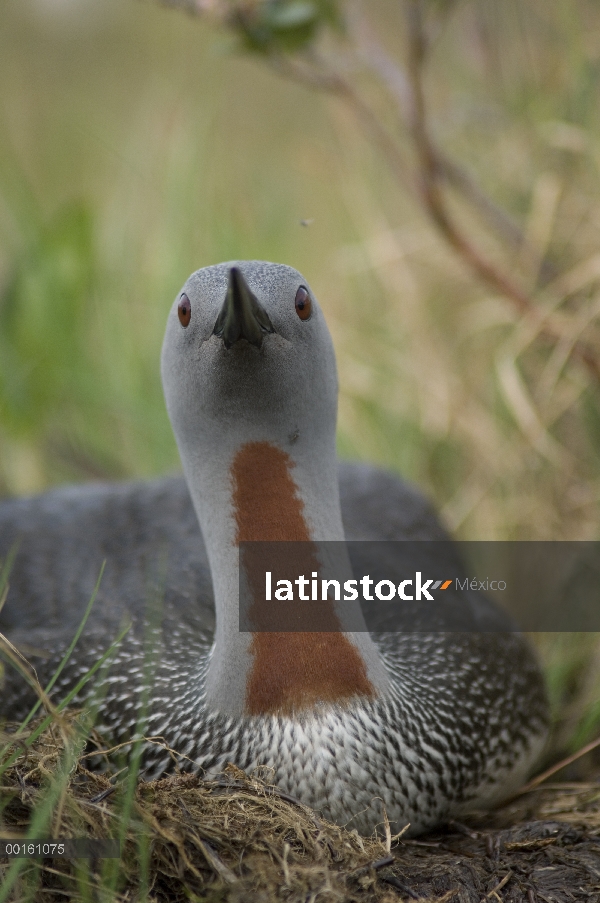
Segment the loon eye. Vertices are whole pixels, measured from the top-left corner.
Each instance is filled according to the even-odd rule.
[[[189,325],[191,317],[191,304],[189,299],[186,294],[182,294],[178,306],[178,315],[181,325],[185,328]]]
[[[312,303],[308,291],[304,286],[300,286],[296,292],[295,301],[295,309],[300,319],[304,321],[310,318],[312,311]]]

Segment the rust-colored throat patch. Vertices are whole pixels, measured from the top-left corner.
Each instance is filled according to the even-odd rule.
[[[365,664],[357,648],[344,633],[276,633],[258,632],[253,634],[250,650],[253,659],[246,683],[246,712],[251,715],[279,714],[291,715],[324,703],[343,704],[355,696],[375,697],[375,690],[368,678]],[[242,446],[235,456],[231,469],[233,506],[237,525],[237,542],[250,541],[311,543],[311,538],[304,514],[304,506],[292,475],[294,464],[290,456],[280,448],[268,442],[251,442]],[[264,573],[249,566],[247,574],[250,591],[257,601],[264,586]],[[302,546],[304,574],[319,570],[319,563],[314,545]],[[341,626],[330,600],[320,604],[329,608],[323,614],[335,628]]]

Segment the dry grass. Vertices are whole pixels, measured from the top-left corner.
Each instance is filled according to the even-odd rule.
[[[268,784],[259,775],[249,776],[230,765],[220,781],[205,782],[195,775],[179,775],[148,783],[136,778],[135,771],[114,773],[87,770],[88,759],[81,753],[81,725],[72,712],[49,727],[25,752],[24,747],[4,774],[0,791],[0,837],[25,836],[40,809],[48,808],[47,830],[38,830],[35,837],[121,837],[122,860],[20,860],[18,865],[0,859],[1,898],[45,903],[51,900],[183,901],[192,899],[242,901],[385,901],[402,899],[478,901],[503,882],[503,901],[526,899],[529,887],[542,901],[582,900],[600,888],[600,875],[593,865],[600,840],[600,792],[598,783],[558,784],[537,789],[501,809],[417,841],[394,838],[365,838],[323,820],[313,811]],[[71,767],[65,774],[65,756],[79,748]],[[103,741],[92,732],[90,748],[96,753]],[[547,896],[549,871],[554,890]],[[27,743],[28,733],[23,733],[19,745]],[[16,749],[9,744],[3,755]]]
[[[131,899],[144,883],[150,899],[187,899],[197,896],[232,900],[311,899],[386,899],[386,894],[373,894],[377,861],[389,858],[383,842],[364,838],[321,820],[315,813],[257,777],[249,777],[231,765],[220,782],[205,782],[193,775],[180,775],[149,783],[137,782],[131,808],[131,817],[123,839],[121,873],[115,883],[121,899]],[[120,815],[131,780],[127,774],[115,782],[105,774],[89,771],[80,756],[64,787],[59,814],[50,819],[52,837],[87,836],[93,838],[118,836],[123,827]],[[4,808],[1,831],[4,836],[22,836],[60,771],[65,745],[51,728],[5,772],[2,790]],[[35,899],[50,899],[58,887],[74,894],[80,893],[74,861],[54,861],[42,879],[43,866],[31,865],[46,886]],[[107,876],[90,871],[87,879],[101,887]],[[66,721],[76,728],[75,715],[69,715]],[[19,880],[27,883],[25,873]]]

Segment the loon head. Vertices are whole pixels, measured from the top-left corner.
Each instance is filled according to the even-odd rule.
[[[239,443],[251,441],[269,442],[284,450],[316,442],[321,450],[314,452],[323,455],[325,443],[334,448],[337,404],[337,380],[334,350],[325,319],[316,298],[302,275],[292,267],[259,261],[237,261],[207,267],[191,275],[174,301],[169,317],[162,353],[162,372],[167,408],[185,466],[185,457],[206,440],[221,448],[222,432],[233,429]]]

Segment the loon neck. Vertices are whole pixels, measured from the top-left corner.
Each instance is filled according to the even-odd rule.
[[[368,632],[346,633],[330,602],[324,602],[339,629],[325,633],[241,633],[239,629],[239,543],[244,542],[298,542],[309,551],[315,542],[344,539],[339,498],[336,457],[332,450],[312,446],[309,455],[289,445],[287,451],[277,442],[248,441],[202,470],[200,479],[198,467],[187,477],[208,550],[215,594],[216,616],[215,642],[206,678],[207,707],[231,715],[291,715],[319,705],[344,705],[357,697],[373,699],[386,691],[389,680]]]

